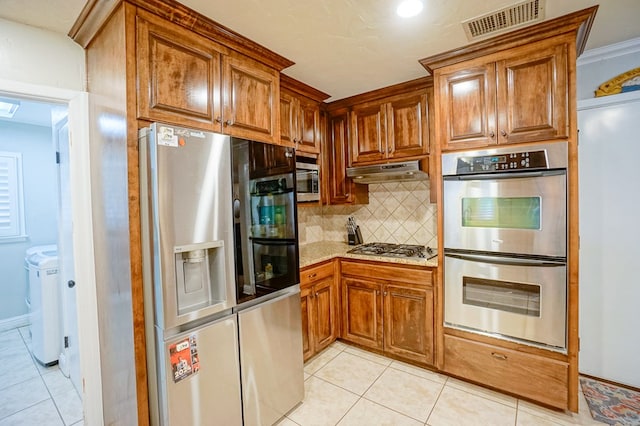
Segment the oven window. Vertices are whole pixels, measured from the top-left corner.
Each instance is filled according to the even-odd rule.
[[[495,228],[528,229],[541,229],[541,197],[537,196],[535,197],[480,197],[476,198],[466,197],[462,198],[462,227]]]
[[[485,279],[463,276],[463,302],[464,304],[535,317],[540,317],[540,286],[536,285]]]

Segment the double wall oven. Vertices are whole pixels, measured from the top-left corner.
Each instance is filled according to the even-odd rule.
[[[567,292],[567,144],[563,142],[556,143],[443,154],[442,161],[444,200],[444,325],[543,347],[562,352],[566,352]]]

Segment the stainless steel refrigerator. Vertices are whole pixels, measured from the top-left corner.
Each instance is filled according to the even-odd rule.
[[[266,144],[236,139],[227,136],[155,123],[140,132],[140,165],[143,268],[151,419],[153,425],[272,424],[300,401],[303,396],[301,329],[297,264],[297,241],[282,260],[282,250],[244,250],[240,247],[253,247],[252,236],[239,226],[238,217],[249,217],[247,225],[251,231],[251,182],[233,175],[232,159],[233,145],[260,147]],[[247,289],[265,277],[264,267],[277,287],[255,292],[239,305],[237,288]],[[290,218],[293,228],[288,237],[297,237],[294,197]],[[247,200],[241,200],[233,194],[236,190],[249,195]],[[277,247],[288,243],[269,239],[267,244]],[[250,276],[243,272],[243,265],[253,264]],[[269,209],[270,220],[275,220],[275,209]]]

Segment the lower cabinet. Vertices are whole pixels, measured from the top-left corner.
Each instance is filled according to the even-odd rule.
[[[303,356],[305,361],[323,349],[336,340],[338,328],[337,324],[338,316],[338,295],[334,272],[334,261],[331,261],[300,270],[301,286],[301,298],[303,341]]]
[[[341,336],[344,340],[410,360],[431,365],[433,361],[433,290],[432,271],[425,268],[413,269],[405,266],[387,265],[343,260],[341,265],[342,273],[342,332]]]
[[[460,377],[488,386],[528,398],[561,409],[566,409],[568,402],[568,363],[536,355],[530,354],[445,334],[444,339],[444,371],[453,375]]]

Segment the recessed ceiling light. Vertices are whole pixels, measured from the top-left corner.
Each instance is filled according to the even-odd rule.
[[[421,0],[403,0],[398,6],[396,11],[399,16],[405,18],[412,17],[420,13],[423,8],[423,4]]]
[[[19,101],[7,99],[0,99],[0,117],[5,118],[12,118],[15,113],[20,105]]]

